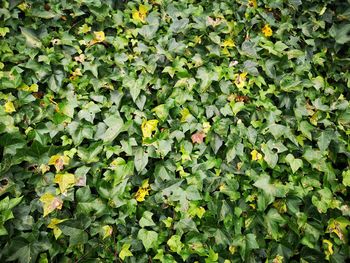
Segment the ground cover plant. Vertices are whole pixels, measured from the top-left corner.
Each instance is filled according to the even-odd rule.
[[[350,194],[349,145],[350,123],[349,91],[350,79],[350,2],[333,0],[318,1],[314,0],[234,0],[178,0],[120,1],[104,0],[40,0],[34,1],[2,0],[0,7],[0,262],[225,262],[345,262],[349,257]]]

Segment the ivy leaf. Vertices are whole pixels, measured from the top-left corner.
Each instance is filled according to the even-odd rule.
[[[12,113],[16,111],[16,110],[12,101],[7,101],[4,105],[5,112],[10,113]]]
[[[126,257],[130,257],[133,256],[133,255],[129,249],[131,245],[132,244],[126,243],[124,244],[123,244],[122,248],[119,254],[119,256],[123,261]]]
[[[310,140],[312,140],[312,136],[311,131],[315,130],[314,129],[314,128],[309,122],[305,121],[301,121],[299,125],[299,129],[302,133],[303,134]]]
[[[168,116],[169,112],[169,111],[166,106],[165,104],[160,104],[162,105],[159,105],[152,109],[152,112],[156,112],[155,113],[159,119],[162,119],[160,120],[165,121]]]
[[[277,165],[278,159],[278,154],[273,152],[266,144],[262,144],[261,148],[263,153],[264,153],[264,159],[271,168],[273,168]]]
[[[264,217],[265,223],[267,226],[268,232],[272,237],[272,238],[276,240],[281,236],[283,235],[280,230],[279,228],[286,223],[286,220],[280,215],[276,209],[273,208],[272,207]]]
[[[60,155],[52,155],[49,160],[48,165],[54,165],[57,172],[64,169],[64,165],[69,165],[70,159],[68,156]]]
[[[333,137],[334,139],[334,134],[333,132],[329,130],[324,130],[326,131],[322,131],[320,135],[317,139],[317,144],[322,153],[323,152],[328,148],[328,147],[332,139]]]
[[[181,241],[181,237],[178,235],[173,235],[167,242],[167,244],[172,252],[177,252],[179,255],[182,249],[183,249],[184,245]]]
[[[138,172],[141,172],[146,166],[148,162],[148,153],[147,153],[143,150],[144,149],[140,147],[134,152],[135,156],[134,163],[135,163],[135,167]]]
[[[37,37],[35,32],[33,30],[22,27],[20,27],[22,35],[26,38],[26,42],[29,47],[37,48],[41,48],[42,47],[42,43],[38,37]]]
[[[151,226],[155,226],[155,224],[153,220],[152,219],[153,213],[149,212],[150,211],[145,211],[143,214],[143,215],[139,223],[139,224],[142,228],[144,227]]]
[[[53,229],[54,235],[56,240],[57,239],[59,238],[59,237],[62,233],[61,229],[57,226],[59,224],[67,220],[68,219],[64,219],[52,218],[48,226],[47,227],[51,229]]]
[[[346,187],[350,186],[350,170],[347,170],[342,172],[343,180],[342,182],[344,186],[348,186]]]
[[[350,25],[349,23],[345,24],[343,23],[341,24],[333,24],[333,25],[330,29],[330,34],[338,44],[344,44],[350,41]]]
[[[66,173],[62,174],[56,174],[54,182],[58,184],[60,189],[61,193],[65,193],[67,189],[75,185],[75,178],[74,174],[69,173]]]
[[[144,229],[140,229],[137,236],[139,240],[141,240],[147,252],[150,248],[156,248],[157,246],[158,237],[158,233],[154,231],[149,231]]]
[[[60,198],[55,196],[50,193],[44,193],[40,198],[40,200],[43,204],[44,213],[43,215],[44,217],[48,215],[50,213],[57,209],[59,210],[62,209],[63,202]]]
[[[272,184],[270,184],[270,178],[267,174],[266,176],[261,176],[253,185],[258,188],[262,189],[266,194],[274,196],[276,192],[276,187]]]
[[[151,137],[153,132],[157,130],[157,128],[158,120],[144,120],[142,123],[141,128],[144,139],[145,138]]]
[[[303,161],[300,159],[296,159],[292,154],[288,154],[286,157],[286,160],[289,164],[290,165],[293,172],[294,173],[300,168],[303,166]]]

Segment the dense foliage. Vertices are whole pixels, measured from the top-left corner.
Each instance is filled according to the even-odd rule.
[[[349,164],[350,100],[350,2],[333,0],[248,0],[151,0],[147,1],[69,0],[2,0],[0,8],[0,262],[172,262],[343,262],[349,257],[350,175]]]

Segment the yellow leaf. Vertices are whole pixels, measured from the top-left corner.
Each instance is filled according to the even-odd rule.
[[[200,218],[202,218],[204,214],[206,211],[204,207],[198,207],[196,211],[196,215]]]
[[[147,13],[148,9],[146,5],[140,5],[139,8],[139,12],[143,15],[145,16]]]
[[[127,244],[123,244],[122,248],[119,254],[119,257],[123,260],[126,258],[124,257],[128,257],[133,256],[133,255],[129,249],[131,245],[132,244],[125,243]]]
[[[63,193],[69,188],[73,186],[74,186],[75,182],[75,178],[74,174],[69,173],[65,173],[63,174],[56,174],[54,181],[54,182],[59,184],[59,186],[61,193]]]
[[[273,259],[272,263],[283,263],[283,259],[284,257],[280,255],[275,255],[277,256]]]
[[[330,254],[331,256],[334,252],[333,250],[333,246],[332,242],[326,239],[325,240],[324,238],[323,243],[327,245],[327,249],[326,247],[327,250],[325,250],[326,259],[329,260]]]
[[[64,167],[64,165],[68,165],[69,164],[70,158],[66,156],[58,155],[53,155],[55,156],[51,156],[48,164],[50,165],[54,165],[56,169],[56,171],[59,171],[63,169]]]
[[[0,27],[0,35],[1,37],[5,37],[6,34],[10,32],[9,28],[7,27]]]
[[[37,84],[33,84],[30,86],[29,86],[25,84],[21,86],[20,89],[25,91],[32,92],[38,92],[38,86]]]
[[[146,196],[149,195],[150,188],[149,186],[148,179],[144,180],[141,186],[138,190],[135,195],[135,199],[139,202],[140,202],[144,201]]]
[[[187,108],[183,108],[185,109],[182,109],[180,113],[181,115],[182,116],[180,121],[183,122],[187,122],[190,117],[192,116],[190,112]]]
[[[246,85],[246,77],[247,73],[245,72],[242,73],[235,76],[235,83],[238,88],[241,89]]]
[[[254,149],[255,150],[251,151],[252,160],[257,161],[262,159],[262,154],[259,153],[259,152]]]
[[[43,203],[44,217],[55,210],[56,209],[60,210],[62,207],[63,201],[59,198],[55,196],[50,193],[45,193],[45,194],[41,196],[40,201]]]
[[[81,34],[85,34],[91,31],[91,27],[86,24],[83,24],[80,28],[79,26],[79,30],[78,33]]]
[[[10,113],[15,112],[16,110],[13,103],[11,101],[7,101],[4,106],[5,110],[5,112]]]
[[[62,222],[66,221],[68,219],[62,219],[52,218],[49,225],[48,224],[48,228],[53,229],[54,234],[55,238],[55,239],[59,239],[58,238],[62,233],[62,232],[58,226],[56,226]]]
[[[113,228],[111,226],[107,225],[106,225],[102,227],[103,231],[103,239],[104,239],[112,235],[113,231]]]
[[[89,42],[88,46],[94,45],[94,44],[103,42],[105,39],[105,33],[102,31],[95,31],[94,34],[95,35],[94,39]]]
[[[203,131],[206,135],[208,133],[211,127],[210,123],[208,122],[203,122],[202,127],[203,125]]]
[[[255,0],[249,0],[248,3],[249,6],[252,7],[257,8],[257,1]]]
[[[225,40],[222,44],[223,47],[235,47],[235,44],[233,40],[232,39],[229,39]]]
[[[139,8],[139,10],[134,10],[132,13],[132,17],[135,22],[140,22],[144,23],[147,15],[147,10],[148,12],[147,6],[143,5],[140,5]]]
[[[268,24],[266,24],[262,29],[262,33],[266,36],[264,37],[268,37],[272,36],[273,31],[272,30]]]
[[[143,135],[143,137],[147,138],[152,136],[152,132],[155,131],[156,131],[158,122],[158,120],[152,120],[146,121],[145,119],[142,123],[141,127]]]
[[[39,168],[42,174],[44,174],[51,169],[50,168],[49,166],[45,164],[41,164]]]
[[[102,31],[96,31],[94,32],[95,38],[93,39],[97,42],[103,42],[105,39],[105,33]]]
[[[18,8],[24,12],[24,11],[28,9],[29,5],[25,2],[20,3],[22,4],[17,5]]]
[[[230,245],[229,248],[230,253],[233,254],[236,252],[237,248],[236,246]]]

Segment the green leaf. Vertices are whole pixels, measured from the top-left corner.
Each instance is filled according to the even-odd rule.
[[[303,167],[303,161],[301,159],[293,158],[295,157],[291,154],[289,154],[286,156],[286,160],[289,164],[290,165],[293,172],[294,174],[298,169]]]
[[[145,211],[143,214],[143,215],[140,221],[139,220],[139,224],[142,228],[144,227],[151,226],[155,226],[155,224],[153,220],[152,219],[153,213],[149,212],[150,211]]]
[[[272,184],[270,184],[270,177],[267,175],[259,177],[259,178],[253,185],[258,188],[262,189],[266,194],[270,195],[274,195],[276,192],[276,187]]]
[[[299,125],[299,129],[302,133],[303,134],[310,140],[312,140],[312,136],[311,131],[315,130],[314,129],[314,125],[313,127],[309,122],[305,121],[301,121]]]
[[[283,236],[283,234],[280,230],[280,227],[286,223],[286,220],[280,215],[276,209],[273,208],[272,207],[264,217],[264,221],[267,226],[268,233],[272,236],[272,238],[276,240],[282,236]]]
[[[141,240],[147,252],[150,248],[154,248],[154,250],[157,246],[158,237],[158,233],[154,231],[149,231],[144,229],[140,229],[137,236],[139,240]]]
[[[277,165],[278,159],[278,154],[273,152],[266,144],[262,144],[261,148],[263,153],[264,153],[264,159],[271,168],[273,168]]]
[[[326,131],[322,131],[320,135],[317,139],[317,145],[318,145],[320,150],[323,152],[327,149],[332,139],[333,137],[334,139],[334,132],[333,132],[329,130],[324,130]]]
[[[282,125],[276,124],[272,124],[270,125],[269,126],[269,132],[273,135],[276,140],[279,139],[283,134],[284,136],[285,130],[286,132],[286,127]]]
[[[343,180],[342,182],[344,186],[348,186],[346,187],[350,186],[350,170],[347,170],[342,172]]]
[[[20,27],[21,32],[23,36],[24,36],[26,40],[26,44],[30,47],[35,48],[40,48],[42,47],[42,43],[38,37],[37,37],[35,32],[33,30],[22,27]]]
[[[331,28],[330,29],[330,34],[338,44],[344,44],[350,41],[350,25],[349,23],[345,24],[346,23],[343,23],[339,24],[333,24]]]
[[[142,147],[138,147],[135,151],[134,153],[135,157],[134,160],[136,171],[139,172],[143,171],[148,163],[148,153],[145,152]]]

